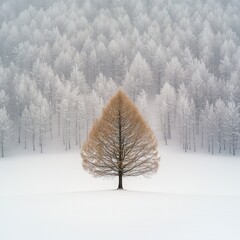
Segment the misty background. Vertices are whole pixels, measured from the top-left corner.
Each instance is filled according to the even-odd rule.
[[[238,154],[240,143],[240,47],[239,43],[240,31],[240,4],[238,0],[226,1],[209,0],[203,1],[164,1],[125,1],[39,1],[9,0],[0,2],[0,141],[2,154],[19,144],[24,148],[43,152],[50,142],[62,144],[64,149],[68,150],[77,145],[79,148],[86,137],[93,122],[99,115],[104,105],[120,86],[128,93],[152,127],[162,144],[169,144],[170,139],[179,143],[185,151],[198,151],[202,149],[213,154],[222,153]]]

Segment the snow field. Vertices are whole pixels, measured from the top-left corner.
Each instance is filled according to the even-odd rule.
[[[81,166],[79,151],[63,152],[56,154],[51,153],[40,155],[21,154],[21,157],[11,156],[0,161],[0,240],[28,240],[103,239],[126,239],[203,240],[223,240],[227,239],[236,240],[240,238],[239,222],[240,218],[240,192],[238,184],[240,179],[240,164],[238,158],[223,156],[177,152],[173,148],[161,146],[161,164],[158,174],[151,178],[134,178],[124,179],[124,184],[126,191],[113,190],[117,187],[117,179],[96,179],[84,172]]]
[[[167,240],[178,239],[193,239],[197,240],[206,239],[212,240],[217,239],[239,239],[239,218],[240,214],[239,201],[240,197],[218,197],[165,194],[121,191],[115,190],[111,191],[82,192],[28,196],[1,199],[0,235],[2,240],[17,239],[37,239],[35,240],[56,239],[60,240],[69,239],[161,239]]]

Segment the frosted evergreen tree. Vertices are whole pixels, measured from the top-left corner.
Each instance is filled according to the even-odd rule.
[[[214,143],[216,131],[216,127],[214,107],[213,104],[209,104],[207,101],[205,108],[203,112],[204,116],[204,125],[207,137],[207,142],[208,152],[211,152],[213,155],[214,153]]]
[[[220,98],[216,101],[214,109],[215,111],[215,119],[217,134],[218,151],[220,154],[223,148],[225,151],[226,146],[225,139],[225,130],[224,126],[226,107],[225,103],[223,102],[221,98]]]
[[[25,150],[27,149],[28,137],[30,131],[29,126],[29,114],[28,109],[29,108],[25,107],[22,115],[22,123],[24,131],[24,146]]]
[[[148,116],[148,109],[147,98],[146,94],[144,90],[142,90],[138,96],[137,99],[136,104],[140,112],[141,112],[143,116],[147,118]]]
[[[73,68],[72,73],[71,71],[70,79],[69,79],[71,83],[72,84],[80,89],[80,91],[82,94],[86,94],[89,90],[89,88],[86,82],[85,76],[84,75],[82,71],[80,70],[78,65],[75,65]]]
[[[46,142],[46,134],[49,128],[49,124],[50,110],[49,105],[46,99],[42,97],[39,100],[39,107],[37,124],[39,139],[39,143],[41,154],[43,151],[43,146]]]
[[[77,121],[76,118],[76,112],[77,110],[76,105],[78,102],[78,98],[79,92],[78,88],[75,87],[68,81],[67,80],[64,86],[61,90],[61,94],[62,98],[59,104],[59,109],[62,120],[62,136],[63,142],[65,146],[65,150],[67,150],[71,148],[71,140],[73,124],[73,121]]]
[[[104,43],[103,42],[99,42],[97,46],[96,45],[97,61],[98,67],[98,71],[104,74],[105,75],[106,75],[107,61],[107,49]]]
[[[166,82],[163,87],[160,93],[158,101],[159,102],[159,106],[161,122],[162,129],[164,132],[165,143],[167,144],[167,142],[166,138],[169,139],[171,139],[172,134],[171,134],[173,126],[174,126],[176,110],[176,94],[174,88],[167,82]]]
[[[10,137],[10,133],[9,131],[12,124],[12,123],[8,114],[5,108],[6,107],[4,107],[0,109],[0,140],[1,156],[4,157],[5,151],[6,146],[8,142],[8,138]]]
[[[153,76],[156,86],[157,89],[156,89],[159,94],[160,92],[160,90],[163,85],[164,77],[165,73],[166,61],[166,57],[165,53],[162,48],[163,47],[158,47],[155,54],[154,55],[152,71],[153,69]]]
[[[221,78],[225,80],[226,81],[230,79],[232,70],[232,64],[229,58],[227,57],[229,56],[225,56],[223,60],[222,59],[221,63],[219,67],[219,70]]]
[[[196,111],[196,116],[197,132],[199,128],[200,114],[201,112],[204,108],[205,102],[204,98],[205,94],[205,84],[204,80],[201,75],[200,70],[197,70],[192,76],[192,80],[189,88],[190,90],[192,99],[193,99]]]
[[[5,91],[3,89],[1,90],[0,91],[0,108],[2,108],[6,106],[7,106],[9,99],[9,98]]]
[[[167,63],[165,71],[165,80],[163,81],[168,82],[175,88],[173,89],[177,90],[178,89],[180,85],[184,78],[184,71],[177,57],[173,57],[170,62]]]
[[[132,91],[133,102],[134,101],[136,101],[137,95],[144,89],[148,92],[150,92],[152,86],[153,82],[152,73],[148,64],[144,58],[143,58],[139,52],[138,52],[135,57],[131,65],[128,73],[125,80],[124,84],[126,89],[130,96]],[[135,86],[129,82],[133,81]],[[132,88],[134,89],[129,89]]]
[[[122,79],[124,74],[124,58],[122,54],[121,49],[118,43],[114,40],[113,40],[109,43],[108,50],[109,56],[108,67],[109,71],[109,75],[117,84],[121,84]]]
[[[109,81],[101,72],[96,79],[95,83],[93,87],[93,88],[96,92],[103,100],[104,103],[106,103],[108,99],[112,96],[117,89],[117,86],[114,81],[110,78]]]
[[[23,74],[19,75],[21,76],[17,75],[15,77],[17,83],[15,87],[16,101],[17,108],[18,114],[18,143],[22,142],[21,141],[21,132],[22,122],[21,124],[22,117],[22,113],[24,109],[24,108],[28,102],[29,92],[30,89],[29,88],[31,84],[32,84],[32,89],[34,84],[31,83],[31,81],[28,75]]]
[[[194,118],[193,115],[194,106],[192,101],[189,101],[188,97],[187,90],[184,84],[181,84],[178,95],[177,102],[177,119],[179,128],[179,132],[182,145],[183,148],[186,153],[191,147],[191,137],[190,139],[191,134],[191,130],[194,122],[193,121]],[[194,146],[195,146],[195,142],[194,141]],[[195,137],[193,134],[193,138]],[[195,151],[195,147],[194,148]]]
[[[225,122],[224,122],[226,133],[226,139],[229,145],[229,152],[235,155],[238,148],[238,141],[240,133],[240,118],[239,109],[234,102],[228,102],[226,109],[225,118]]]

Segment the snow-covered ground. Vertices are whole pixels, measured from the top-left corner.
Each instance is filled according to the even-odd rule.
[[[117,179],[96,179],[84,172],[81,166],[81,161],[79,151],[39,154],[19,153],[19,157],[15,153],[4,159],[0,159],[0,240],[26,240],[105,239],[150,239],[205,240],[240,239],[240,161],[238,157],[219,155],[212,156],[208,154],[183,153],[175,148],[161,146],[161,164],[158,174],[151,178],[134,178],[124,179],[124,185],[127,191],[118,191],[114,190],[117,186]]]

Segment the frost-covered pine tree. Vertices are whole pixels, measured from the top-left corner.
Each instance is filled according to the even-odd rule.
[[[240,60],[239,63],[238,69],[234,72],[232,72],[230,80],[227,83],[227,87],[226,85],[227,90],[227,94],[230,99],[236,103],[240,103]]]
[[[221,78],[225,80],[226,81],[228,81],[229,80],[231,76],[232,68],[233,67],[231,62],[228,56],[225,56],[223,60],[221,60],[221,63],[219,67],[219,70]]]
[[[128,95],[132,95],[133,101],[136,101],[137,96],[144,88],[148,94],[149,93],[153,91],[153,89],[151,89],[153,82],[152,73],[148,64],[146,61],[138,51],[131,65],[128,73],[124,82],[124,86],[125,90],[130,94]]]
[[[79,90],[72,84],[68,81],[66,81],[63,88],[61,89],[61,93],[59,94],[63,97],[62,98],[59,103],[59,109],[62,121],[62,126],[61,124],[62,130],[62,135],[63,143],[65,146],[65,150],[70,149],[71,147],[71,136],[73,135],[72,131],[74,123],[75,120],[76,122],[76,113],[77,109],[76,104],[78,104],[78,100]]]
[[[205,95],[205,83],[200,71],[201,70],[198,70],[192,74],[192,80],[190,85],[189,87],[192,100],[193,99],[196,111],[196,120],[197,132],[199,131],[199,127],[200,115],[201,111],[204,109],[205,101],[204,99]]]
[[[226,146],[225,139],[225,132],[224,123],[225,119],[226,107],[225,103],[223,102],[221,98],[220,98],[216,101],[214,109],[215,111],[215,119],[217,140],[218,147],[218,151],[220,154],[223,148],[225,151]]]
[[[38,110],[39,108],[38,114],[38,118],[37,127],[39,139],[39,143],[41,154],[43,151],[43,146],[46,142],[46,134],[49,128],[49,124],[50,110],[49,105],[46,99],[42,97],[39,99],[39,103]]]
[[[89,76],[88,83],[90,86],[94,86],[93,85],[98,73],[97,70],[98,70],[97,63],[97,57],[95,49],[93,49],[90,54],[88,60],[89,58]]]
[[[163,85],[164,77],[165,73],[166,61],[166,57],[165,53],[162,48],[163,47],[159,46],[156,51],[154,55],[153,64],[152,71],[153,69],[153,76],[156,87],[157,92],[159,93],[161,88]]]
[[[37,59],[37,60],[33,65],[31,73],[31,78],[34,79],[38,87],[38,88],[41,92],[48,100],[49,101],[53,102],[54,88],[54,79],[55,75],[51,67],[51,66],[44,62],[41,62],[40,59]]]
[[[172,129],[174,125],[176,113],[176,96],[175,89],[167,82],[166,82],[161,90],[160,94],[158,98],[158,102],[160,114],[160,118],[161,126],[163,133],[166,145],[167,145],[167,139],[171,139],[172,133]]]
[[[121,84],[122,78],[123,80],[124,70],[124,59],[122,54],[121,49],[117,41],[116,40],[112,40],[109,44],[108,48],[109,58],[108,65],[109,75],[118,85]]]
[[[164,81],[170,83],[174,88],[176,92],[182,82],[184,78],[184,71],[177,57],[173,57],[170,62],[168,62],[166,66],[165,73]]]
[[[27,117],[28,127],[28,131],[30,132],[32,143],[32,148],[34,152],[36,149],[36,139],[37,127],[37,123],[38,119],[37,118],[38,114],[38,110],[37,106],[33,103],[31,103],[29,107],[27,112],[25,113],[27,114],[25,118]]]
[[[181,142],[184,150],[186,153],[191,147],[191,141],[190,137],[191,135],[191,131],[192,123],[191,125],[192,119],[192,113],[193,105],[191,101],[189,101],[187,93],[187,91],[184,84],[183,83],[180,87],[177,102],[177,117]]]
[[[8,139],[10,135],[9,131],[12,124],[12,123],[8,114],[5,108],[6,107],[4,107],[0,109],[0,142],[1,156],[4,157],[6,145],[7,145]]]
[[[21,130],[22,122],[21,124],[22,117],[22,113],[26,104],[26,103],[27,83],[26,83],[29,79],[29,77],[23,74],[21,76],[17,75],[16,76],[17,85],[15,87],[16,99],[16,103],[18,114],[17,113],[18,123],[18,143],[22,142],[21,141]]]
[[[27,147],[28,139],[29,131],[29,117],[28,119],[29,115],[28,109],[29,108],[25,107],[22,115],[22,123],[24,131],[24,147],[26,151]]]
[[[234,102],[228,102],[226,109],[225,118],[225,122],[224,122],[226,133],[226,139],[229,145],[229,152],[235,155],[238,148],[238,141],[240,133],[240,118],[239,109]]]
[[[95,83],[93,87],[93,88],[98,95],[103,99],[104,103],[106,103],[108,99],[112,96],[115,91],[116,91],[117,87],[116,83],[111,79],[113,78],[107,79],[101,72],[96,79]]]
[[[123,83],[123,87],[124,89],[128,94],[131,98],[131,99],[135,100],[136,98],[136,89],[135,80],[133,76],[127,72]]]
[[[78,65],[75,65],[72,70],[69,81],[75,86],[79,88],[81,88],[82,93],[87,92],[88,90],[88,88],[85,77],[83,73],[80,69]]]
[[[97,45],[96,48],[97,57],[98,71],[104,74],[105,76],[107,72],[107,49],[105,45],[101,40]]]
[[[97,118],[100,113],[100,112],[103,107],[103,101],[101,97],[99,96],[98,95],[95,90],[92,90],[90,94],[84,99],[85,103],[86,111],[86,131],[88,136],[89,130],[89,129],[93,121]]]
[[[79,95],[77,100],[76,109],[76,113],[75,130],[75,135],[76,145],[79,145],[80,148],[82,144],[82,140],[84,136],[84,131],[86,124],[87,113],[86,110],[85,101],[84,97]]]
[[[205,108],[203,112],[204,112],[204,127],[206,132],[207,138],[208,153],[209,152],[211,152],[213,154],[214,154],[214,150],[216,130],[216,118],[214,109],[214,105],[207,102]]]
[[[147,118],[148,116],[148,109],[147,98],[146,93],[143,89],[138,96],[137,98],[136,105],[137,105],[139,110],[142,114],[143,116]]]
[[[2,108],[8,104],[9,98],[4,89],[3,89],[1,90],[0,91],[0,108]]]

